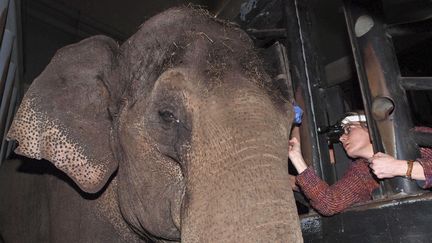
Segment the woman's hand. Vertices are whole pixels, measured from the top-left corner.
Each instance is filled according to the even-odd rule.
[[[293,137],[289,142],[289,146],[288,150],[289,154],[289,158],[299,174],[303,172],[307,168],[307,164],[304,161],[301,151],[300,143],[298,142],[297,138]]]
[[[369,165],[375,175],[380,179],[385,178],[391,178],[397,176],[405,176],[407,172],[408,166],[406,160],[399,160],[389,155],[380,152],[375,154],[372,158],[369,159],[370,165]],[[424,168],[419,162],[415,161],[413,164],[413,166],[411,174],[411,178],[417,180],[425,180]]]
[[[398,160],[391,156],[390,155],[379,152],[380,153],[376,153],[373,157],[369,159],[370,164],[369,166],[372,170],[372,171],[377,177],[381,179],[386,178],[391,178],[397,176],[405,176],[405,174],[407,170],[407,162],[404,160]]]
[[[295,160],[301,158],[302,158],[302,156],[300,144],[297,139],[297,138],[293,137],[289,142],[289,147],[288,151],[289,153],[289,157],[291,160]]]

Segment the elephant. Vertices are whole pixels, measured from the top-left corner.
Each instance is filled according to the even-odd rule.
[[[238,242],[302,242],[301,228],[288,175],[288,142],[294,114],[292,104],[278,85],[274,84],[248,35],[235,24],[216,19],[203,10],[189,7],[175,7],[158,14],[142,24],[137,32],[121,45],[107,36],[94,36],[58,50],[46,68],[32,83],[21,103],[8,133],[8,139],[17,141],[16,154],[31,158],[19,167],[16,161],[6,161],[2,167],[8,167],[8,173],[2,172],[0,186],[2,196],[8,194],[13,203],[1,202],[0,235],[5,242]],[[24,203],[25,210],[12,216],[4,207]],[[15,217],[28,217],[21,222],[32,222],[32,226],[10,225],[19,220]],[[38,167],[38,173],[22,173]],[[17,180],[12,178],[17,171],[22,171]],[[19,187],[24,181],[29,181],[24,187]],[[25,195],[25,190],[33,191]]]

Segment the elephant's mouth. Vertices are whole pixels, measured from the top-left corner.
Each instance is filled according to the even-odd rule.
[[[180,169],[184,164],[180,158],[180,157],[177,151],[175,149],[174,151],[176,152],[172,153],[168,153],[164,154],[165,158],[166,156],[167,158],[180,166]]]
[[[156,150],[161,154],[162,159],[162,163],[166,163],[180,168],[182,179],[184,176],[184,171],[183,171],[185,163],[180,154],[177,150],[176,148],[177,146],[174,148],[169,147],[171,146],[156,146]]]

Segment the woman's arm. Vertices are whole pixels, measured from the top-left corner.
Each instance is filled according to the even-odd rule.
[[[330,186],[316,175],[313,169],[307,166],[302,156],[300,144],[296,138],[292,138],[289,143],[289,158],[299,174],[296,178],[296,182],[310,201],[313,208],[315,209],[323,215],[329,216],[340,212],[355,203],[370,199],[371,193],[379,184],[373,179],[366,163],[361,161],[355,162],[345,174],[341,180]]]
[[[297,138],[293,137],[289,142],[289,148],[288,150],[289,154],[289,158],[292,163],[296,169],[298,173],[299,174],[306,170],[308,166],[307,166],[302,155],[300,144],[297,139]]]
[[[312,168],[308,168],[302,173],[297,176],[296,181],[299,186],[308,198],[310,199],[312,207],[323,215],[328,216],[341,212],[350,206],[358,202],[365,201],[371,198],[372,191],[380,185],[373,179],[373,178],[366,163],[362,161],[357,161],[352,165],[340,180],[330,186],[316,175]]]
[[[432,148],[420,148],[421,156],[422,157],[416,160],[422,165],[423,174],[425,178],[424,183],[417,183],[423,188],[431,188],[432,186]]]

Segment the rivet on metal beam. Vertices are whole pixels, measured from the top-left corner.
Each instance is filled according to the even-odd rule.
[[[393,112],[395,107],[394,104],[393,100],[387,97],[378,97],[373,100],[372,105],[372,114],[373,118],[377,121],[381,121],[387,119]]]
[[[372,27],[374,26],[374,22],[372,18],[370,16],[366,15],[361,15],[356,21],[355,26],[354,28],[356,37],[358,37],[358,38],[369,32]]]

